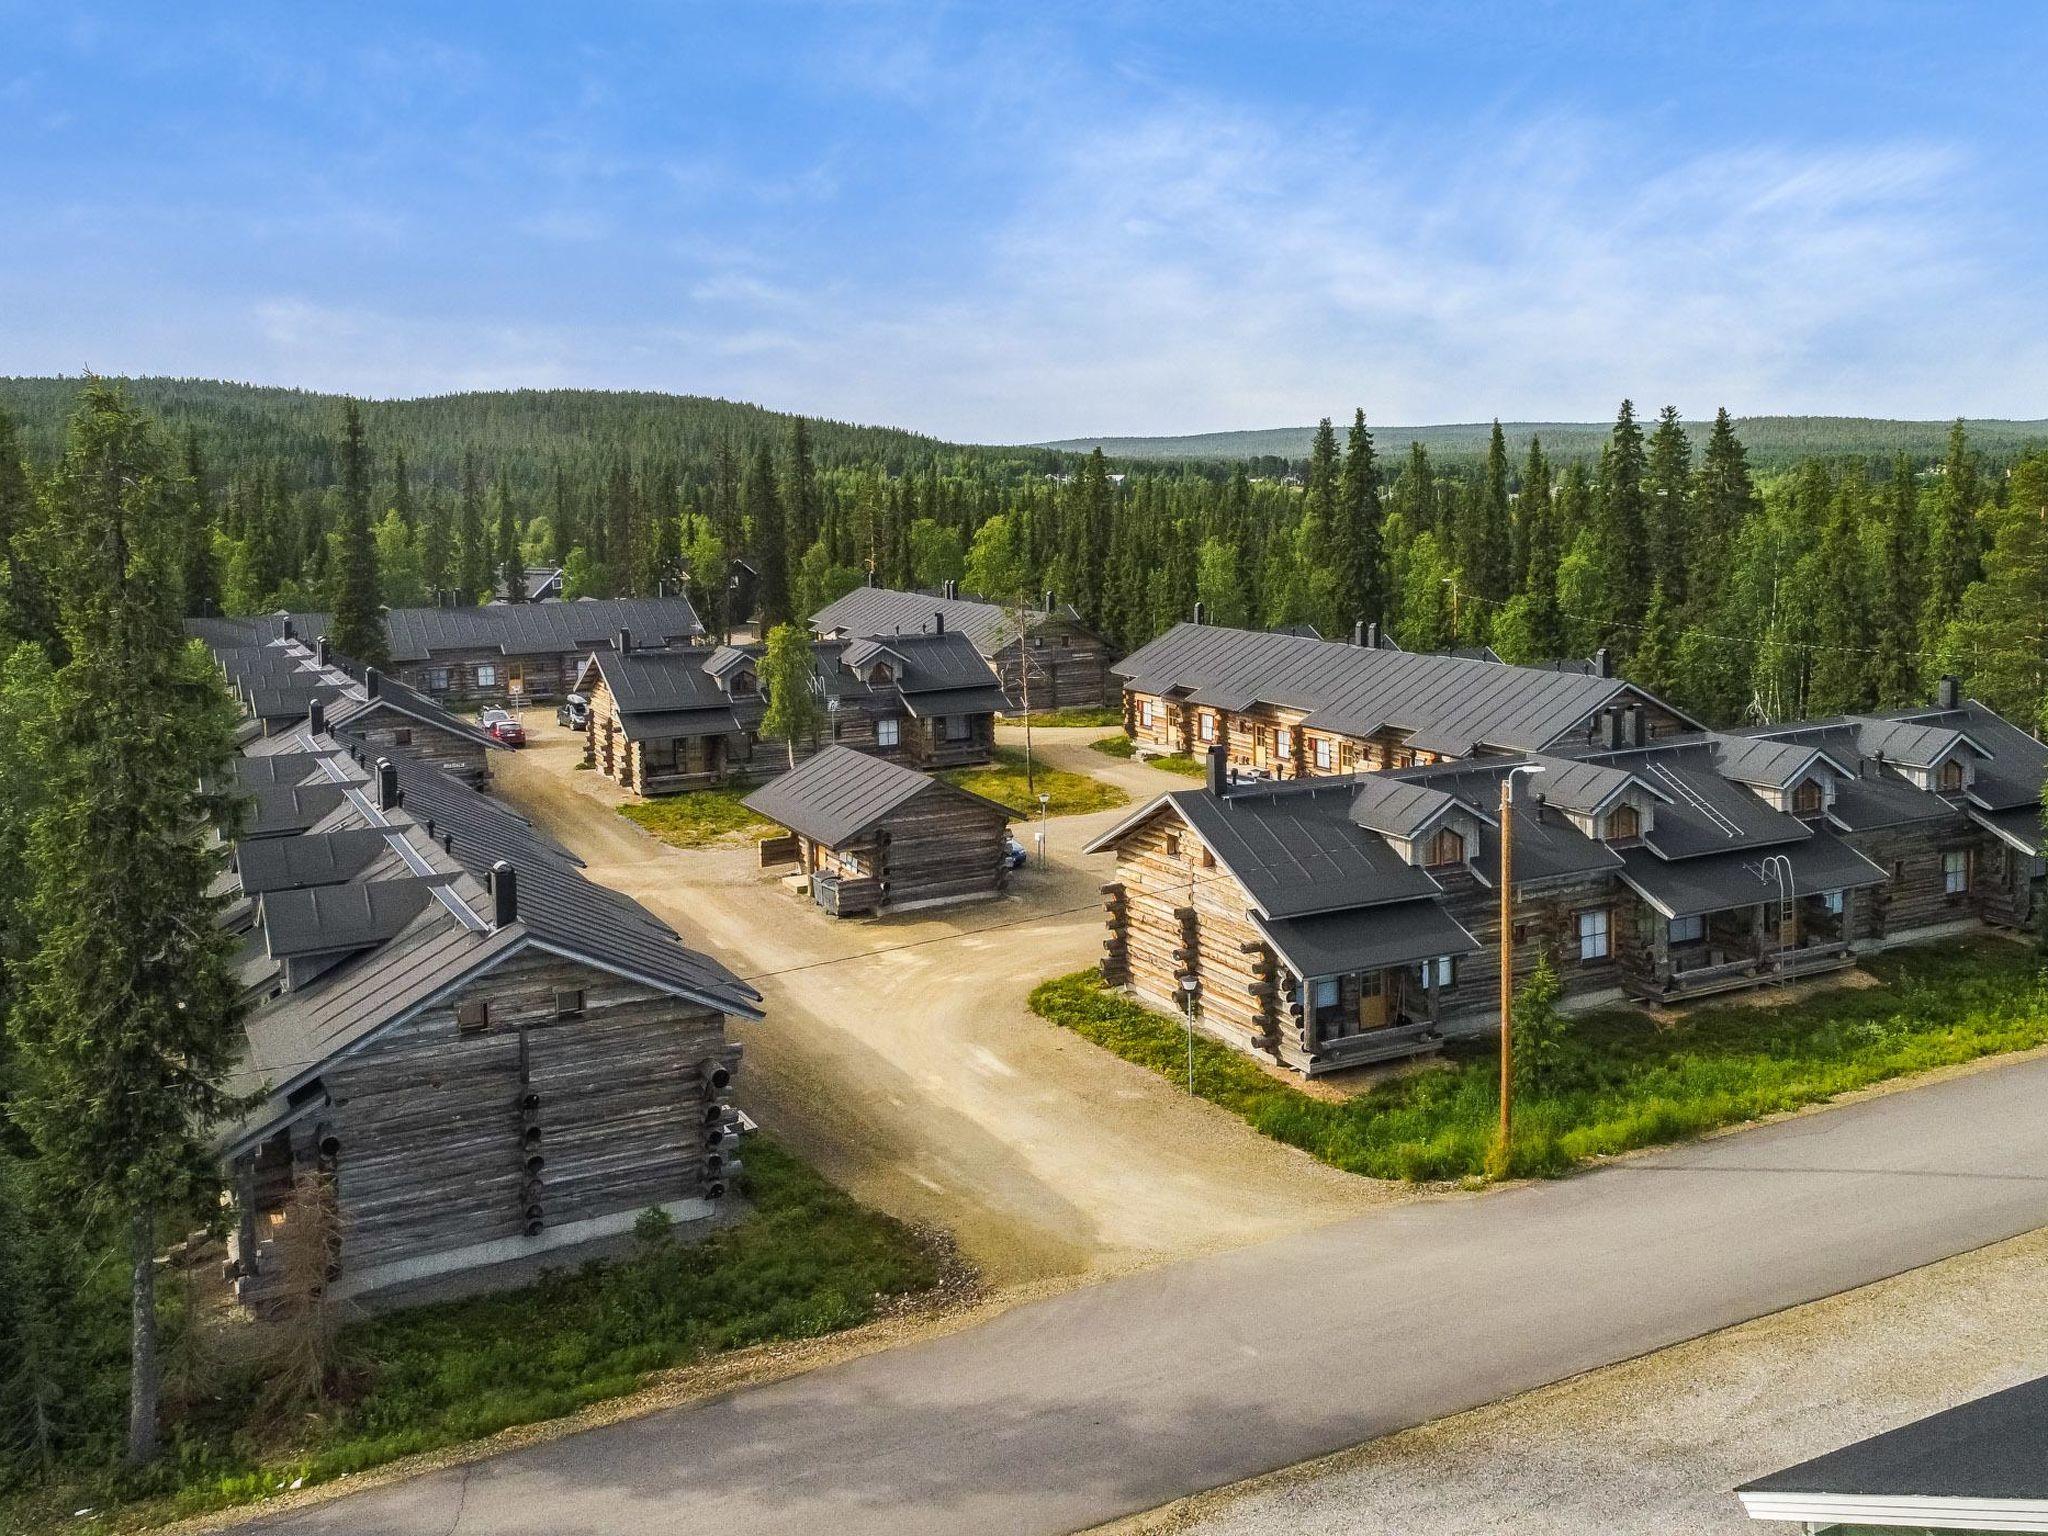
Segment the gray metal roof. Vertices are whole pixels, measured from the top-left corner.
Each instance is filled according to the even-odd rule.
[[[819,635],[866,638],[932,630],[935,618],[943,617],[946,631],[964,634],[982,654],[992,654],[1017,639],[1009,611],[1000,604],[975,598],[950,598],[878,587],[860,587],[818,610],[810,619],[810,628]],[[1042,609],[1031,609],[1026,616],[1027,626],[1034,626],[1048,616]]]
[[[432,900],[428,882],[417,877],[273,889],[261,897],[261,920],[269,953],[275,958],[368,948],[382,943],[400,933]]]
[[[236,845],[234,860],[241,890],[250,895],[333,884],[351,880],[389,851],[385,833],[371,829],[349,829],[327,833],[251,840]]]
[[[1434,879],[1398,856],[1381,837],[1352,822],[1349,812],[1356,784],[1348,778],[1252,789],[1239,786],[1220,800],[1205,789],[1174,792],[1168,800],[1268,917],[1280,918],[1435,895],[1442,890]]]
[[[1816,742],[1775,740],[1767,737],[1717,734],[1709,738],[1712,744],[1716,769],[1722,776],[1744,784],[1785,789],[1806,772],[1822,749]]]
[[[1349,811],[1351,820],[1370,831],[1411,839],[1450,810],[1461,808],[1458,799],[1442,790],[1414,780],[1382,775],[1366,775],[1357,780]]]
[[[374,699],[368,695],[368,677],[357,680],[354,691],[361,697],[344,697],[330,708],[329,717],[336,725],[359,726],[381,709],[435,730],[492,750],[508,750],[473,721],[458,716],[437,701],[382,672],[376,680],[377,693]]]
[[[339,785],[315,783],[308,785],[262,785],[246,791],[247,804],[240,831],[241,837],[250,838],[295,834],[312,828],[343,802],[344,792]]]
[[[2048,1376],[1965,1403],[1744,1484],[1737,1492],[1826,1495],[1872,1498],[2038,1502],[2048,1498]],[[1979,1508],[1979,1520],[1960,1510],[1952,1517],[1957,1527],[2038,1528],[2031,1525],[1998,1526],[1994,1510]]]
[[[388,655],[395,662],[429,662],[438,652],[482,650],[517,655],[585,653],[614,643],[618,629],[627,628],[636,644],[681,643],[703,635],[703,627],[686,596],[652,598],[593,599],[564,602],[495,603],[482,606],[399,608],[384,613]],[[311,643],[331,627],[331,614],[309,611],[290,614],[297,638]],[[268,634],[277,634],[274,615]]]
[[[1466,756],[1480,747],[1532,751],[1570,744],[1597,710],[1617,700],[1648,698],[1620,679],[1578,676],[1450,656],[1394,652],[1312,639],[1183,623],[1113,667],[1138,693],[1165,694],[1177,689],[1216,689],[1220,695],[1306,711],[1305,725],[1363,737],[1389,727],[1409,732],[1412,747],[1453,756]]]
[[[1781,856],[1790,864],[1791,894],[1796,897],[1881,884],[1888,878],[1886,872],[1830,833],[1819,832],[1806,842],[1676,860],[1663,860],[1642,846],[1623,850],[1622,879],[1667,917],[1686,917],[1751,906],[1777,899],[1782,886],[1766,861]]]
[[[1957,709],[1902,711],[1896,718],[1919,725],[1960,732],[1990,756],[1976,762],[1972,798],[1993,809],[2008,809],[2040,803],[2043,781],[2048,778],[2048,748],[2024,730],[1977,701],[1967,701]]]
[[[745,797],[743,803],[763,816],[827,848],[836,848],[867,830],[912,799],[927,792],[959,796],[987,807],[1007,821],[1011,813],[1004,807],[912,769],[837,744],[827,748]]]
[[[1597,762],[1540,755],[1531,757],[1530,762],[1544,771],[1531,785],[1531,793],[1544,804],[1585,814],[1597,814],[1632,786],[1661,801],[1671,798],[1625,770]]]
[[[232,759],[228,769],[237,788],[245,791],[268,787],[291,787],[320,781],[321,755],[313,753],[289,751],[259,756],[243,755]]]
[[[1481,947],[1471,934],[1435,900],[1426,899],[1283,919],[1253,918],[1256,925],[1296,974],[1309,978],[1391,967],[1475,952]]]
[[[1807,824],[1766,804],[1755,792],[1720,775],[1713,743],[1704,737],[1660,743],[1647,748],[1589,754],[1594,761],[1629,773],[1668,798],[1657,809],[1645,842],[1660,856],[1675,860],[1707,854],[1800,841],[1812,834]]]

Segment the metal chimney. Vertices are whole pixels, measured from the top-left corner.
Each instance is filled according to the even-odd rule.
[[[1363,647],[1366,642],[1366,623],[1362,619],[1354,622],[1351,640],[1352,646]]]
[[[315,737],[325,733],[324,704],[320,699],[314,698],[309,702],[307,718],[309,733]]]
[[[377,765],[376,781],[377,785],[377,802],[380,810],[388,812],[398,809],[401,799],[397,770],[389,758],[379,758]]]
[[[322,635],[316,640],[316,662],[320,668],[325,669],[330,663],[330,641],[328,636]]]
[[[1937,688],[1937,706],[1943,709],[1952,710],[1960,707],[1961,702],[1960,679],[1956,675],[1948,674],[1940,677]]]
[[[625,655],[630,651],[632,643],[630,632],[627,628],[622,627],[617,630],[615,643],[618,654]]]
[[[1223,797],[1226,793],[1228,783],[1227,752],[1223,743],[1216,743],[1209,749],[1206,762],[1206,778],[1208,791],[1212,796]]]
[[[1608,647],[1602,646],[1595,650],[1592,659],[1594,676],[1605,678],[1612,677],[1611,655]]]
[[[381,671],[373,666],[365,669],[363,683],[366,699],[375,700],[380,697],[381,687]]]
[[[518,916],[516,872],[508,861],[500,860],[493,864],[490,873],[489,886],[492,897],[494,928],[501,929],[516,921]]]
[[[1202,625],[1206,623],[1206,604],[1198,599],[1193,606],[1192,621],[1195,625]]]

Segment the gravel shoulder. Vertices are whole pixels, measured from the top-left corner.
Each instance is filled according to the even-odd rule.
[[[1474,1531],[1511,1530],[1522,1536],[1757,1536],[1731,1490],[1755,1477],[2048,1372],[2048,1229],[1971,1252],[1325,1458],[1096,1529],[1096,1536],[1464,1536]]]
[[[952,1231],[963,1254],[993,1286],[1101,1276],[1193,1254],[1257,1243],[1411,1196],[1345,1175],[1250,1132],[1240,1121],[1036,1019],[1024,1000],[1038,980],[1088,965],[1100,951],[1099,887],[1110,861],[1078,850],[1128,810],[1051,820],[1046,862],[1032,860],[1002,901],[882,920],[832,921],[758,868],[752,843],[695,850],[668,848],[615,812],[622,794],[596,774],[576,771],[577,743],[568,733],[542,728],[529,748],[494,759],[497,791],[585,860],[591,877],[631,894],[763,991],[767,1019],[735,1031],[747,1050],[737,1098],[747,1111],[861,1200],[908,1220]],[[1102,729],[1066,728],[1032,733],[1049,761],[1119,783],[1139,802],[1186,780],[1087,750]],[[1037,828],[1017,827],[1027,847]]]

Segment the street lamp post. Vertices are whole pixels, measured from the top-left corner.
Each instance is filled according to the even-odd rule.
[[[1509,769],[1500,784],[1499,935],[1500,994],[1499,999],[1499,1142],[1504,1165],[1509,1152],[1512,1120],[1512,1070],[1513,941],[1512,876],[1513,788],[1517,774],[1535,774],[1544,771],[1540,766],[1523,764]]]
[[[1197,980],[1193,975],[1184,975],[1180,982],[1186,1031],[1186,1074],[1187,1090],[1192,1097],[1194,1092],[1193,1079],[1193,1011]]]
[[[1046,854],[1050,792],[1039,792],[1038,797],[1040,812],[1040,822],[1036,837],[1036,851],[1039,862],[1043,864]]]

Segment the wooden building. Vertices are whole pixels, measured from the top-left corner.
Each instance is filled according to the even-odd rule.
[[[843,746],[832,746],[745,798],[746,806],[785,828],[786,835],[763,843],[763,863],[794,863],[808,878],[810,892],[820,908],[837,916],[902,910],[992,898],[1006,887],[1008,808],[910,768]]]
[[[387,674],[433,700],[468,708],[552,699],[571,691],[591,651],[613,644],[623,630],[645,646],[683,646],[702,640],[704,629],[686,597],[674,596],[638,599],[594,599],[386,609]],[[271,615],[269,637],[308,640],[329,632],[330,617],[322,612]]]
[[[591,655],[577,688],[589,702],[587,733],[589,759],[603,774],[639,794],[653,795],[773,776],[791,766],[788,743],[761,732],[766,706],[760,678],[761,645],[650,652],[616,648]],[[931,769],[987,763],[994,755],[994,716],[1004,703],[991,668],[965,637],[943,629],[936,633],[813,642],[814,682],[823,724],[814,736],[795,744],[798,762],[827,746],[842,745],[913,768]]]
[[[1433,1048],[1444,1029],[1492,1021],[1498,1002],[1500,783],[1513,768],[1537,770],[1517,779],[1512,943],[1518,975],[1548,956],[1573,1003],[1634,999],[1662,1004],[1844,969],[1864,950],[1972,927],[2030,922],[2042,895],[2041,781],[2048,772],[2048,748],[1947,684],[1933,710],[1800,723],[1743,733],[1694,732],[1632,743],[1628,702],[1594,723],[1592,746],[1336,776],[1233,782],[1223,743],[1212,746],[1206,787],[1166,794],[1099,838],[1090,850],[1115,852],[1103,973],[1158,1007],[1190,1011],[1210,1033],[1307,1073]]]
[[[1122,681],[1126,732],[1141,753],[1205,755],[1212,745],[1224,745],[1231,768],[1280,779],[1349,774],[1492,755],[1601,745],[1600,731],[1618,728],[1630,741],[1647,741],[1698,728],[1698,723],[1621,679],[1507,665],[1471,656],[1408,653],[1390,647],[1373,626],[1359,625],[1351,644],[1185,622],[1114,666]]]
[[[534,1258],[562,1261],[622,1239],[645,1209],[659,1207],[684,1224],[711,1216],[736,1170],[737,1125],[727,1097],[739,1052],[726,1033],[729,1019],[759,1017],[758,994],[623,895],[584,879],[579,862],[521,817],[404,749],[337,726],[317,704],[296,728],[262,737],[234,766],[252,807],[221,883],[246,1003],[245,1049],[233,1083],[252,1106],[216,1138],[236,1201],[229,1262],[237,1296],[259,1308],[304,1281],[304,1244],[318,1244],[328,1297],[395,1296],[426,1282],[480,1286],[528,1277]]]
[[[1059,603],[1051,592],[1019,616],[1000,603],[961,595],[953,582],[936,595],[870,586],[859,588],[812,614],[811,629],[822,639],[894,636],[944,630],[966,635],[995,670],[1013,711],[1024,708],[1027,685],[1030,709],[1098,708],[1115,701],[1115,683],[1109,672],[1110,653],[1102,638],[1086,628],[1073,606]]]

